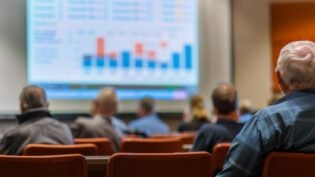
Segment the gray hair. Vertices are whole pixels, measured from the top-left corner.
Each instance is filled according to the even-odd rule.
[[[288,44],[281,50],[276,69],[277,73],[278,71],[283,81],[289,88],[292,91],[315,88],[315,44],[310,41],[297,41]]]
[[[47,107],[48,103],[47,101],[47,97],[45,91],[40,87],[34,85],[30,85],[23,88],[22,92],[20,94],[20,101],[25,109],[31,109],[36,108]]]
[[[111,111],[117,109],[118,100],[117,97],[116,92],[114,88],[108,87],[110,88],[104,88],[101,90],[100,90],[99,94],[96,99],[96,101],[100,103],[101,107],[101,109],[107,111]]]

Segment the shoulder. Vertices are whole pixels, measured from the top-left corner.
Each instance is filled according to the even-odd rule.
[[[137,119],[130,122],[129,125],[130,126],[136,126],[143,123],[143,122],[142,118],[137,118]]]
[[[206,133],[211,132],[219,132],[226,131],[226,129],[222,126],[217,125],[213,124],[206,124],[202,126],[200,130],[200,132]]]
[[[89,122],[93,121],[93,118],[89,117],[78,117],[74,122],[74,124],[80,125],[84,125],[89,123]]]

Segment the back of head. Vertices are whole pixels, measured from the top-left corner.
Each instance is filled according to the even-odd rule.
[[[289,91],[293,91],[305,89],[314,89],[315,87],[315,43],[308,41],[297,41],[288,44],[281,50],[277,65],[276,70],[280,76],[283,83],[288,87]]]
[[[99,94],[95,100],[95,104],[97,104],[97,108],[96,112],[98,112],[93,114],[112,114],[116,113],[117,109],[118,102],[115,90],[112,88],[103,88],[99,93]]]
[[[40,87],[34,85],[30,85],[23,88],[22,92],[20,94],[20,98],[21,110],[22,112],[26,111],[30,109],[39,108],[47,108],[48,106],[47,97],[45,91]]]
[[[154,112],[155,103],[153,99],[154,98],[149,97],[145,97],[141,99],[139,105],[141,109],[146,113],[143,114],[149,114],[153,112]]]
[[[204,119],[208,119],[209,117],[208,111],[205,106],[204,99],[205,98],[201,95],[195,95],[191,97],[190,102],[191,115],[193,119],[198,119],[196,120]]]
[[[233,112],[237,111],[238,107],[238,101],[237,92],[235,88],[230,84],[220,84],[220,85],[216,87],[212,94],[212,99],[214,107],[219,114],[226,115]]]

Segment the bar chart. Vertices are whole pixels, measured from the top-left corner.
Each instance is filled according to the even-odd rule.
[[[126,69],[135,68],[139,70],[143,69],[156,70],[160,69],[167,70],[165,69],[178,70],[190,70],[193,68],[192,64],[193,50],[191,44],[186,44],[182,47],[182,51],[175,51],[169,54],[169,62],[161,61],[158,58],[155,51],[146,51],[145,46],[141,43],[135,43],[133,50],[116,52],[112,51],[106,52],[106,45],[105,38],[99,37],[96,41],[96,46],[95,54],[87,54],[82,57],[82,64],[83,68],[88,69]]]

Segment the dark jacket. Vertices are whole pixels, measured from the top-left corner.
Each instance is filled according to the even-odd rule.
[[[199,119],[201,120],[195,119],[191,120],[193,121],[187,122],[182,122],[179,126],[177,131],[180,132],[194,131],[198,131],[203,125],[211,123],[208,121],[210,120],[204,119]]]
[[[212,153],[213,147],[217,144],[223,142],[231,142],[239,132],[242,128],[243,124],[238,123],[233,121],[219,119],[217,123],[215,124],[207,124],[202,127],[199,131],[195,140],[193,147],[193,151],[206,151],[210,153]]]
[[[112,143],[112,147],[114,152],[118,151],[119,150],[120,142],[120,134],[113,124],[111,120],[111,118],[108,118],[100,116],[96,116],[92,118],[84,118],[84,117],[76,119],[76,120],[71,126],[72,131],[75,138],[91,138],[104,137],[110,139]]]
[[[17,155],[22,155],[24,147],[28,144],[73,144],[73,138],[70,130],[68,126],[52,118],[52,117],[48,110],[43,108],[39,108],[37,109],[32,109],[21,115],[17,116],[18,121],[19,125],[15,127],[9,129],[5,132],[2,140],[0,144],[0,154]]]

